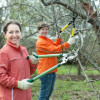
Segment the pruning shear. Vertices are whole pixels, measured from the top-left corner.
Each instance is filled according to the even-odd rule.
[[[77,17],[77,15],[73,14],[73,20],[71,21],[66,25],[65,26],[65,27],[60,30],[59,34],[65,30],[70,24],[73,24],[72,35],[73,38],[75,31],[75,20]]]
[[[33,78],[27,81],[31,83],[43,76],[47,74],[53,70],[57,68],[66,63],[66,62],[75,58],[79,55],[78,54],[77,52],[72,52],[74,53],[61,54],[53,54],[45,55],[41,55],[33,54],[33,56],[37,57],[35,58],[40,58],[53,57],[62,57],[62,61],[63,62],[59,63],[53,67],[49,69],[41,74],[40,74]],[[26,58],[29,59],[29,56]]]

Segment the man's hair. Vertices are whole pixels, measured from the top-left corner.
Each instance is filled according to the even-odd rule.
[[[44,27],[48,27],[49,30],[49,25],[45,22],[40,22],[38,25],[38,30],[39,30]]]

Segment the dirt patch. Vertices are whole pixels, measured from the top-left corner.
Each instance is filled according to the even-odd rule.
[[[70,80],[77,81],[82,80],[86,80],[85,76],[81,75],[65,75],[61,74],[63,75],[56,75],[56,78],[62,80]],[[92,80],[100,80],[100,75],[96,75],[90,74],[92,75],[88,75],[88,78]]]

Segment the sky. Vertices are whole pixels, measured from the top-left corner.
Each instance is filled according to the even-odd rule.
[[[100,4],[99,0],[97,0],[96,2],[95,0],[95,5],[100,5]]]

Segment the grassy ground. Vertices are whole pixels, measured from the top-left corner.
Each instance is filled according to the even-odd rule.
[[[51,97],[50,96],[50,100],[97,100],[98,96],[97,98],[97,94],[100,94],[100,83],[99,79],[98,81],[93,81],[94,79],[98,79],[96,78],[100,77],[99,72],[95,70],[93,71],[94,70],[90,71],[86,71],[86,73],[88,76],[89,80],[92,80],[90,83],[90,86],[86,80],[86,78],[85,78],[83,73],[82,72],[82,76],[77,76],[77,70],[75,66],[74,67],[68,66],[62,66],[58,69],[57,76],[55,84],[54,90]],[[38,97],[40,93],[40,81],[39,79],[37,80],[33,83],[32,90],[32,100],[38,100]],[[93,86],[93,88],[90,87]]]

